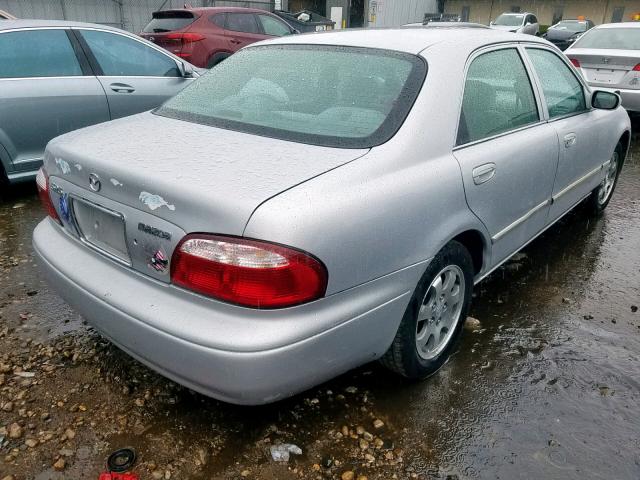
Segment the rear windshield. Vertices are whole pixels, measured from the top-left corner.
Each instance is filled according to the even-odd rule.
[[[285,45],[271,45],[243,49],[217,66],[155,111],[158,115],[239,131],[304,143],[345,148],[366,148],[383,143],[393,136],[403,122],[412,106],[426,75],[426,63],[415,55],[376,49],[331,46]]]
[[[494,25],[503,26],[520,26],[523,21],[524,15],[512,15],[502,14],[495,20]]]
[[[152,20],[144,27],[143,32],[146,33],[156,33],[169,32],[182,29],[191,24],[195,20],[195,16],[191,12],[185,11],[159,11],[152,14]]]
[[[562,21],[557,24],[551,27],[552,29],[563,30],[567,30],[573,32],[581,32],[587,29],[587,21]]]
[[[610,49],[633,50],[640,50],[640,28],[598,28],[590,30],[586,33],[575,43],[573,48]]]

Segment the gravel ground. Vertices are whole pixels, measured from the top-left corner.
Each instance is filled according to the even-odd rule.
[[[0,479],[97,479],[110,452],[125,445],[135,448],[139,457],[133,470],[142,479],[324,479],[487,478],[640,479],[640,253],[640,164],[635,144],[612,202],[603,218],[591,220],[578,208],[475,289],[473,307],[459,351],[436,376],[420,384],[405,382],[372,363],[294,398],[264,407],[237,407],[206,398],[161,377],[106,342],[46,285],[33,257],[29,236],[43,215],[32,185],[12,189],[0,204]],[[275,462],[270,451],[296,445],[287,462]]]

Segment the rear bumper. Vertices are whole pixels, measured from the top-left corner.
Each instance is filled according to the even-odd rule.
[[[236,404],[259,404],[272,402],[304,390],[357,366],[380,357],[390,345],[417,281],[426,267],[426,262],[408,268],[360,286],[305,305],[276,311],[260,311],[224,304],[157,281],[127,269],[84,247],[46,218],[34,231],[34,248],[51,285],[94,326],[114,343],[135,358],[165,376],[203,394]]]

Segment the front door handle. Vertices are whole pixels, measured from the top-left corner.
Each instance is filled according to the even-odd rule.
[[[230,43],[237,45],[241,43],[241,41],[233,39],[232,40],[231,38]]]
[[[473,179],[475,184],[478,185],[482,184],[490,180],[494,177],[496,171],[496,167],[495,163],[488,163],[474,168],[472,172]]]
[[[111,90],[117,93],[133,93],[136,89],[130,85],[122,83],[111,83],[110,86]]]
[[[565,148],[569,148],[575,144],[577,140],[577,137],[575,133],[571,133],[564,136],[564,142]]]

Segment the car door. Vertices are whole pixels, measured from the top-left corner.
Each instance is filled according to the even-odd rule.
[[[9,176],[20,176],[22,172],[32,172],[40,166],[46,144],[56,136],[85,126],[109,120],[109,112],[104,92],[98,81],[92,74],[86,58],[72,36],[66,29],[25,29],[0,32],[0,120],[0,145],[8,154],[13,172],[7,172]]]
[[[560,153],[553,191],[553,202],[550,210],[549,221],[554,221],[587,195],[600,183],[604,175],[603,164],[608,162],[612,152],[608,151],[609,145],[606,136],[607,115],[605,111],[589,108],[584,86],[571,66],[559,55],[550,49],[532,46],[525,48],[534,73],[542,91],[544,107],[548,114],[549,123],[555,130],[558,140]]]
[[[540,113],[541,107],[522,59],[523,52],[516,45],[485,50],[473,56],[467,68],[456,146],[453,152],[461,168],[468,205],[490,232],[492,244],[492,264],[496,265],[519,249],[545,227],[558,157],[558,143],[554,128],[546,123]]]
[[[234,52],[250,44],[270,37],[263,34],[255,15],[252,13],[244,13],[230,12],[226,14],[225,33],[229,39],[230,49]]]
[[[183,77],[176,60],[159,49],[128,35],[117,32],[93,29],[77,29],[76,33],[86,51],[106,94],[112,119],[130,115],[155,108],[184,88],[192,79]]]

